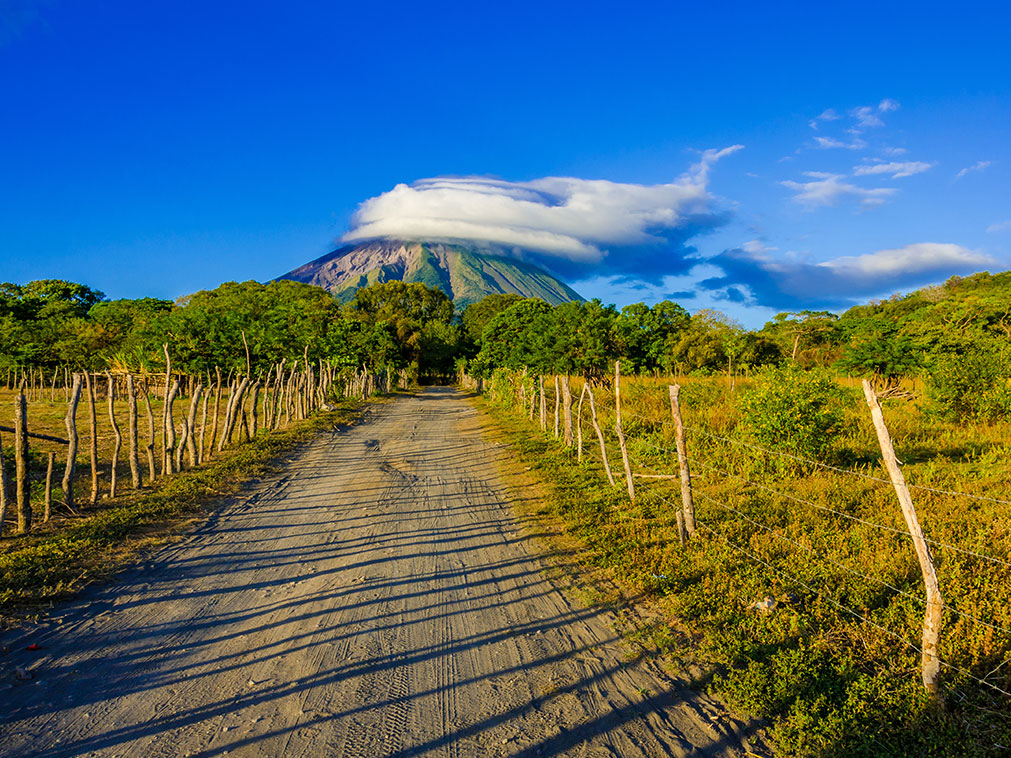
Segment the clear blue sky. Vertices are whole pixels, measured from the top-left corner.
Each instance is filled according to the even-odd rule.
[[[642,272],[587,265],[569,276],[585,294],[620,304],[678,293],[689,308],[716,306],[751,324],[784,307],[834,307],[966,270],[1009,268],[1011,236],[1011,9],[1000,3],[396,3],[36,2],[0,0],[0,281],[56,277],[83,281],[115,297],[175,297],[228,280],[269,279],[327,251],[347,231],[358,203],[404,184],[439,176],[495,176],[521,185],[550,176],[658,186],[690,174],[702,151],[744,146],[712,163],[705,184],[708,220],[670,224],[677,245],[657,252]]]

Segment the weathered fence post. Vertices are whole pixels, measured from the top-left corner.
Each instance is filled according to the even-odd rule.
[[[173,380],[165,399],[163,419],[163,456],[162,475],[174,473],[173,455],[176,444],[176,438],[173,414],[173,405],[180,386],[178,380]]]
[[[111,425],[115,439],[110,472],[110,498],[115,498],[116,494],[117,480],[117,469],[119,457],[122,446],[122,435],[117,422],[115,414],[114,402],[115,396],[115,380],[110,372],[106,371],[108,386],[108,410]]]
[[[558,375],[554,375],[554,421],[553,434],[556,440],[559,436],[560,420],[560,408],[561,396],[559,384],[559,379]]]
[[[18,533],[24,534],[30,531],[32,524],[32,513],[30,499],[30,484],[28,432],[27,409],[27,399],[23,393],[19,393],[15,399],[15,451],[16,473],[16,501],[18,520]]]
[[[76,470],[76,460],[78,444],[78,436],[76,424],[76,415],[81,392],[81,375],[74,373],[67,413],[65,417],[65,423],[68,439],[68,446],[67,461],[62,482],[62,486],[64,494],[64,501],[68,508],[72,510],[74,503],[74,481]]]
[[[577,462],[581,463],[583,452],[582,419],[582,415],[583,400],[587,390],[587,384],[584,382],[578,402],[577,406],[576,423],[576,430]]]
[[[220,367],[215,366],[216,377],[215,396],[211,433],[207,453],[211,454],[214,449],[217,437],[219,421],[220,405],[222,390],[222,381]]]
[[[128,407],[128,458],[131,474],[131,483],[134,490],[139,489],[142,485],[140,470],[138,450],[138,426],[136,397],[133,376],[128,373],[126,377],[126,383]]]
[[[91,485],[90,502],[93,506],[98,502],[99,490],[98,445],[96,401],[95,391],[90,371],[86,370],[84,374],[88,399],[89,421],[89,456],[91,472]]]
[[[261,386],[259,378],[253,385],[251,396],[251,402],[249,424],[249,429],[250,439],[255,438],[258,428],[258,403]]]
[[[884,462],[900,504],[907,527],[912,539],[920,566],[925,588],[926,600],[926,609],[923,622],[921,671],[923,684],[932,697],[941,700],[939,685],[940,664],[937,649],[944,605],[932,557],[921,527],[907,486],[896,456],[883,414],[872,386],[868,380],[863,380],[863,391],[872,416]]]
[[[155,420],[146,380],[144,381],[143,388],[146,412],[149,429],[149,441],[146,447],[147,458],[150,480],[154,483],[156,476],[156,458],[155,454],[156,434]]]
[[[620,397],[620,361],[615,361],[615,412],[616,416],[615,425],[615,430],[617,435],[622,456],[623,463],[626,475],[627,488],[630,498],[634,503],[635,497],[634,485],[630,462],[622,427]]]
[[[538,379],[539,395],[539,413],[540,427],[542,432],[546,432],[546,399],[544,385],[544,379],[543,375],[539,375]]]
[[[676,384],[669,386],[670,401],[672,417],[675,425],[676,441],[680,475],[683,518],[683,528],[688,538],[693,537],[696,529],[695,513],[693,502],[690,469],[686,447],[686,440],[679,400],[680,385]]]
[[[563,436],[564,444],[568,447],[572,447],[573,443],[572,414],[572,399],[569,381],[569,377],[566,373],[561,379],[562,401],[563,429]]]
[[[595,406],[594,395],[592,389],[587,386],[587,394],[590,402],[591,420],[599,442],[602,460],[605,471],[610,484],[613,488],[617,486],[609,464],[604,436],[598,421]]]
[[[2,446],[2,439],[0,439],[0,537],[2,537],[3,528],[6,518],[8,506],[8,492],[7,479]],[[10,378],[10,368],[8,371],[8,383]]]
[[[55,453],[50,450],[47,454],[47,469],[44,494],[44,506],[43,521],[47,522],[51,519],[52,501],[52,487],[55,459]]]
[[[200,398],[203,390],[203,386],[200,382],[193,387],[187,419],[185,446],[186,447],[188,464],[191,469],[198,464],[198,457],[196,441],[196,421]]]
[[[201,420],[199,438],[197,446],[196,455],[197,465],[202,465],[203,461],[207,417],[210,394],[210,381],[208,372],[208,391],[204,393],[201,408]]]

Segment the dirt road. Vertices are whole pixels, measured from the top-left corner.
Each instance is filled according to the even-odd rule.
[[[241,756],[577,756],[745,755],[749,727],[735,722],[714,702],[665,678],[650,660],[631,662],[607,612],[571,601],[546,579],[536,543],[518,527],[496,470],[496,458],[507,454],[482,434],[482,417],[462,395],[446,388],[377,406],[361,425],[322,436],[293,457],[283,476],[259,483],[240,501],[223,509],[196,533],[159,552],[117,581],[57,611],[58,621],[5,641],[15,651],[0,658],[0,755]],[[14,666],[32,668],[32,680],[15,681]],[[23,648],[32,641],[43,648],[34,654]]]

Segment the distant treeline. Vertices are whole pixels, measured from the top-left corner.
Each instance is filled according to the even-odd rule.
[[[350,304],[342,305],[322,289],[290,281],[230,283],[171,302],[157,299],[111,300],[85,285],[58,280],[0,285],[0,369],[16,366],[83,369],[157,368],[162,344],[168,343],[179,368],[198,373],[244,360],[244,336],[254,368],[265,369],[283,359],[300,359],[308,346],[310,360],[326,359],[337,365],[409,371],[414,377],[447,376],[463,371],[485,377],[498,368],[577,374],[593,380],[603,377],[617,358],[629,373],[699,374],[738,373],[787,363],[875,378],[883,388],[894,388],[902,377],[923,377],[934,397],[953,415],[987,417],[1006,414],[1011,408],[1011,272],[958,278],[900,297],[855,307],[842,314],[808,311],[781,313],[759,330],[748,331],[719,311],[703,310],[691,315],[678,303],[632,304],[619,310],[595,300],[554,305],[513,295],[492,295],[457,312],[446,294],[417,283],[387,282],[360,289]]]

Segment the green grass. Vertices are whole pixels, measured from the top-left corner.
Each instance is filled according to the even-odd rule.
[[[551,513],[588,547],[596,563],[635,589],[650,594],[675,626],[692,629],[691,658],[707,672],[704,682],[737,708],[769,719],[778,749],[787,756],[975,756],[1007,754],[1000,746],[1011,745],[1010,701],[955,671],[942,671],[947,710],[939,710],[930,702],[919,679],[919,655],[893,635],[918,641],[922,619],[922,583],[910,539],[757,489],[702,467],[722,470],[841,513],[901,529],[902,516],[890,486],[789,461],[692,432],[689,436],[690,455],[699,463],[695,485],[698,521],[703,527],[685,550],[679,547],[674,517],[679,498],[677,481],[637,480],[640,495],[633,506],[624,492],[620,456],[610,453],[619,488],[608,487],[588,422],[584,428],[585,464],[575,466],[574,455],[509,410],[510,392],[492,393],[493,413],[525,461],[552,488]],[[925,485],[1009,499],[1008,425],[961,427],[949,424],[914,402],[888,402],[884,409],[909,480]],[[1001,504],[920,492],[913,492],[927,534],[935,539],[1007,561],[1011,552],[1011,509]],[[939,547],[935,552],[942,589],[948,605],[1006,629],[1011,628],[1011,580],[1006,567]],[[623,384],[624,426],[636,472],[677,471],[665,381],[636,379]],[[1006,690],[1011,690],[1010,636],[949,611],[942,630],[940,652],[943,660]],[[682,396],[687,425],[731,438],[742,438],[735,395],[719,380],[689,382]],[[856,388],[849,388],[845,432],[836,439],[827,460],[877,477],[882,475],[866,407]],[[597,390],[598,407],[613,445],[613,395]],[[655,629],[648,633],[670,651],[684,650],[685,641]],[[747,607],[768,595],[780,601],[774,612],[765,615]],[[726,506],[775,531],[759,528]]]
[[[359,404],[352,401],[340,401],[336,411],[321,413],[270,434],[262,432],[253,440],[227,450],[205,465],[158,480],[155,487],[104,501],[81,519],[65,519],[43,526],[27,535],[4,539],[0,546],[0,621],[9,620],[35,611],[41,603],[71,596],[89,582],[112,574],[137,556],[138,552],[182,532],[189,520],[240,491],[244,482],[274,470],[276,460],[321,431],[352,419]]]

